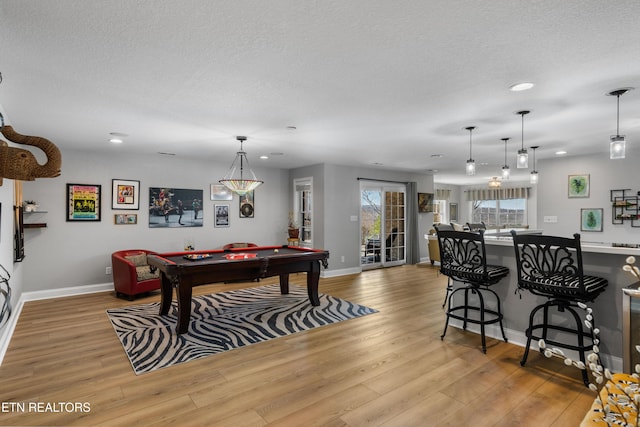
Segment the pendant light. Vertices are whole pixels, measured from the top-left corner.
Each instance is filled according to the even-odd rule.
[[[489,188],[496,189],[501,187],[501,182],[498,178],[498,177],[495,176],[490,179],[488,184]]]
[[[531,112],[527,110],[517,112],[517,114],[521,115],[522,119],[522,134],[521,132],[522,145],[520,150],[518,150],[517,159],[517,168],[528,168],[528,153],[524,146],[524,116]]]
[[[241,143],[240,151],[238,151],[229,171],[225,177],[218,181],[236,194],[243,195],[253,190],[264,182],[257,179],[253,171],[249,168],[249,164],[246,153],[243,149],[243,143],[248,138],[245,136],[237,136],[236,139]],[[251,175],[252,179],[245,179],[244,174],[244,167],[245,163]],[[237,168],[236,163],[239,163],[240,169],[238,178],[233,178]]]
[[[475,166],[475,162],[472,157],[472,131],[476,128],[472,126],[464,128],[469,131],[470,136],[469,147],[469,154],[470,152],[469,159],[467,160],[466,169],[466,174],[470,176],[475,175],[476,168]]]
[[[531,173],[530,174],[530,183],[533,184],[537,184],[538,182],[538,177],[539,179],[538,173],[536,169],[536,166],[535,153],[539,146],[532,146],[531,148],[533,151],[533,169]]]
[[[616,135],[610,137],[610,159],[625,159],[626,149],[626,141],[625,136],[619,134],[619,102],[620,96],[633,89],[634,88],[622,88],[610,92],[606,95],[611,96],[617,96],[617,122]]]
[[[507,143],[510,138],[502,138],[502,141],[504,141],[504,152],[505,162],[502,168],[502,179],[509,179],[510,177],[510,169],[507,163]]]

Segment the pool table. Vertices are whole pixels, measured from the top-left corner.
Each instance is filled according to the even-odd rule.
[[[149,264],[158,268],[161,278],[161,294],[160,315],[167,315],[172,301],[172,287],[176,288],[178,314],[177,335],[188,332],[191,310],[192,287],[200,285],[235,280],[249,280],[274,276],[279,276],[281,294],[289,293],[289,273],[307,272],[307,289],[310,302],[315,306],[319,305],[318,286],[321,266],[328,267],[329,251],[299,247],[277,246],[261,247],[238,248],[223,250],[216,250],[164,253],[146,256]]]

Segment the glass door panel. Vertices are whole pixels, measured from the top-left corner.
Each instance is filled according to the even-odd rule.
[[[404,264],[406,251],[405,244],[406,223],[405,212],[405,196],[404,187],[396,186],[392,189],[382,187],[364,186],[361,190],[361,239],[360,243],[361,251],[360,255],[362,268],[383,267]]]

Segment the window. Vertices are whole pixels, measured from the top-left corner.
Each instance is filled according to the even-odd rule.
[[[471,218],[473,223],[484,222],[488,227],[497,228],[517,228],[524,227],[528,224],[527,213],[527,200],[523,198],[519,199],[495,200],[477,200],[472,202],[472,213]]]

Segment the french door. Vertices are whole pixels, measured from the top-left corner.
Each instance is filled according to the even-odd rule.
[[[368,182],[361,182],[361,191],[360,224],[361,228],[360,245],[361,249],[360,254],[361,265],[363,269],[400,265],[405,263],[406,246],[405,187],[401,185],[383,186],[378,183]]]

